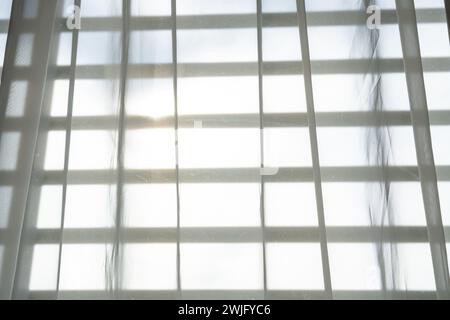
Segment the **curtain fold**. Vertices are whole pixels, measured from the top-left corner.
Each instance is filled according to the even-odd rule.
[[[0,50],[5,47],[0,93],[0,299],[231,299],[361,299],[450,298],[447,246],[450,222],[448,152],[450,98],[446,80],[450,80],[447,1],[393,0],[13,0],[11,15],[0,14]],[[72,29],[67,22],[81,10],[81,27]],[[379,12],[381,25],[368,25],[368,19]]]

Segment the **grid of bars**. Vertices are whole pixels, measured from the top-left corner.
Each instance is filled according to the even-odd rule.
[[[349,60],[313,61],[309,52],[308,28],[315,26],[342,26],[360,22],[361,14],[349,11],[312,12],[305,15],[304,1],[297,1],[297,13],[262,13],[262,0],[258,0],[255,14],[236,14],[212,16],[176,16],[176,0],[171,0],[171,16],[137,18],[129,15],[130,1],[123,1],[123,17],[101,17],[83,18],[82,32],[107,31],[123,31],[121,65],[77,65],[79,31],[73,31],[70,66],[58,66],[48,72],[57,80],[69,80],[67,115],[42,119],[49,131],[60,130],[65,132],[64,170],[36,170],[33,178],[41,184],[63,186],[61,228],[35,230],[33,245],[58,244],[58,277],[56,287],[60,286],[60,272],[63,247],[67,244],[100,244],[118,241],[121,245],[115,247],[119,252],[125,243],[176,243],[177,290],[123,290],[120,297],[162,298],[167,297],[199,298],[204,297],[285,298],[324,297],[380,297],[378,290],[332,290],[332,271],[329,264],[328,245],[334,243],[375,243],[381,233],[376,227],[354,226],[326,226],[321,184],[329,182],[377,182],[379,178],[376,168],[356,166],[321,166],[319,162],[319,143],[316,128],[367,127],[378,123],[375,115],[364,112],[318,112],[314,110],[313,85],[315,75],[364,73],[367,61]],[[262,243],[263,287],[257,290],[182,290],[182,243]],[[261,226],[249,227],[180,227],[180,183],[260,183],[260,212]],[[203,128],[251,128],[260,130],[260,168],[229,168],[200,169],[179,168],[179,129],[190,129],[196,121],[201,121]],[[259,114],[179,115],[178,110],[178,81],[181,72],[183,77],[218,76],[258,76]],[[177,57],[177,34],[178,30],[223,29],[256,28],[258,61],[241,63],[179,63]],[[267,283],[266,243],[319,243],[323,277],[323,290],[270,290]],[[123,188],[125,184],[142,183],[142,181],[176,185],[177,201],[177,227],[157,228],[122,228]],[[318,226],[290,227],[266,226],[264,209],[266,183],[305,182],[313,183],[318,216]],[[77,228],[63,229],[69,180],[71,185],[117,184],[115,228]],[[176,166],[172,169],[124,169],[125,130],[149,128],[175,128]],[[284,167],[274,176],[261,176],[260,171],[264,166],[264,130],[270,128],[308,128],[312,159],[312,167]],[[173,78],[173,87],[175,116],[152,120],[126,114],[126,80],[135,77],[152,77],[156,73],[161,77]],[[118,130],[117,174],[111,174],[111,170],[73,170],[69,167],[71,132],[80,129],[93,131]],[[106,67],[112,74],[121,75],[119,116],[72,116],[77,80],[102,78]],[[307,112],[277,114],[264,112],[264,77],[270,75],[303,75]],[[129,40],[128,26],[133,30],[171,30],[172,62],[161,65],[144,64],[134,65],[128,63]],[[267,62],[263,60],[263,29],[279,27],[297,27],[302,56],[301,61],[287,61]],[[428,243],[427,226],[399,226],[387,231],[391,241],[401,243]],[[418,168],[414,164],[387,168],[394,182],[420,182]],[[450,57],[445,57],[423,58],[424,72],[450,73]],[[411,126],[411,111],[390,111],[379,116],[387,119],[389,126]],[[445,15],[442,9],[418,9],[419,23],[445,23]],[[450,114],[448,110],[430,111],[431,126],[450,126]],[[101,290],[61,290],[62,297],[102,297],[106,293]],[[403,72],[403,59],[381,59],[380,72]],[[22,118],[14,117],[5,122],[3,129],[12,132],[20,131],[24,124]],[[450,182],[450,164],[437,166],[438,181]],[[0,170],[2,185],[14,184],[16,173],[10,170]],[[395,10],[384,10],[382,24],[396,24],[397,18]],[[409,297],[435,298],[435,291],[408,292]],[[52,297],[54,291],[36,290],[31,293],[33,298]],[[27,79],[27,67],[17,67],[16,80]],[[6,22],[0,20],[0,30],[5,30]],[[447,237],[450,231],[448,225],[445,229]],[[27,30],[26,20],[22,29]],[[79,0],[75,4],[84,5]]]

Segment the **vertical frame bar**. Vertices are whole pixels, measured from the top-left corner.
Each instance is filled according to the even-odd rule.
[[[307,25],[307,18],[305,0],[297,0],[297,9],[298,23],[302,55],[303,70],[307,108],[307,116],[309,129],[311,150],[313,165],[313,172],[319,228],[319,233],[323,273],[325,292],[326,299],[333,299],[330,270],[328,253],[327,240],[322,191],[321,178],[321,171],[319,158],[318,143],[314,105],[311,64],[310,58],[309,43]]]
[[[60,288],[60,281],[61,265],[63,241],[63,235],[65,220],[66,207],[67,189],[68,179],[69,161],[71,138],[73,111],[74,99],[75,83],[77,59],[78,44],[79,34],[79,30],[75,28],[72,34],[72,42],[71,61],[69,75],[69,82],[68,103],[66,125],[65,147],[64,162],[63,186],[62,195],[61,217],[60,226],[60,235],[59,233],[60,240],[58,252],[57,283],[56,281],[56,294],[58,295]],[[81,0],[75,0],[73,4],[81,9]]]
[[[263,275],[264,298],[267,298],[267,271],[266,248],[266,234],[265,230],[266,226],[265,221],[265,190],[263,168],[264,170],[264,106],[263,83],[263,54],[262,43],[263,39],[262,34],[262,7],[261,0],[257,0],[257,21],[258,65],[259,111],[260,152],[260,180],[261,178],[260,187],[260,216],[262,232]]]
[[[175,170],[176,180],[176,188],[177,226],[177,259],[176,263],[177,277],[177,294],[180,299],[182,298],[181,277],[181,247],[180,212],[180,208],[179,163],[178,133],[179,129],[178,116],[178,69],[177,46],[177,0],[171,0],[172,36],[172,43],[173,85],[175,120],[174,118],[175,140],[175,160],[176,166]]]
[[[450,40],[450,0],[445,0],[445,8],[447,20],[448,31],[449,35],[449,42]]]
[[[7,231],[4,255],[4,263],[0,276],[0,299],[12,299],[20,251],[22,235],[24,229],[26,209],[32,175],[36,147],[47,76],[49,56],[55,24],[56,8],[57,0],[39,1],[38,18],[34,25],[34,44],[39,43],[39,46],[34,45],[31,54],[31,63],[26,80],[33,84],[28,91],[26,96],[24,121],[28,125],[21,128],[21,141],[16,169],[17,174],[15,178],[13,199],[10,211],[10,217]],[[17,40],[24,31],[24,10],[30,1],[38,1],[36,0],[13,1],[11,18],[5,55],[5,63],[2,76],[2,84],[0,90],[0,132],[4,126],[10,87],[16,73]]]
[[[51,102],[54,90],[54,83],[56,79],[56,71],[53,67],[56,63],[60,40],[57,35],[62,31],[63,26],[55,25],[49,50],[49,55],[47,77],[44,89],[40,120],[39,124],[31,177],[26,203],[26,207],[21,236],[18,258],[16,267],[12,299],[16,299],[21,300],[29,298],[31,281],[32,266],[37,230],[38,217],[42,191],[43,182],[41,173],[44,169],[44,164],[46,156],[42,152],[46,147],[48,143],[48,133],[50,129],[48,125],[48,119],[50,115]],[[60,0],[57,4],[55,19],[58,19],[62,17],[64,9]],[[56,286],[53,292],[49,291],[49,298],[56,298]]]
[[[124,169],[124,148],[126,113],[126,98],[129,52],[129,23],[131,7],[130,6],[130,0],[122,0],[122,51],[120,77],[120,104],[119,117],[118,138],[117,161],[117,168],[118,172],[117,179],[116,202],[115,231],[115,242],[112,254],[113,267],[112,272],[113,272],[111,281],[112,281],[114,295],[117,299],[121,297],[122,280],[121,273],[121,266],[122,252],[121,248],[122,242],[122,232],[121,232],[123,220],[123,191]]]
[[[411,111],[411,118],[413,127],[418,166],[427,223],[428,238],[430,243],[436,286],[437,299],[450,299],[450,283],[444,230],[443,226],[437,182],[437,178],[432,145],[430,125],[424,80],[415,8],[414,1],[396,0],[396,8],[403,54],[404,67]]]

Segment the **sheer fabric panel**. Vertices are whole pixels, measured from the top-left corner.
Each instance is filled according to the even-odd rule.
[[[449,128],[450,43],[444,0],[69,0],[11,0],[0,3],[0,58],[3,62],[0,103],[0,299],[280,299],[384,299],[407,298],[447,299],[449,295],[447,247],[450,227]],[[368,7],[381,9],[381,25],[374,29],[367,26]],[[81,29],[70,30],[65,23],[75,7],[81,9]]]

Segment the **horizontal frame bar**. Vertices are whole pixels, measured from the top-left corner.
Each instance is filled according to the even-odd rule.
[[[257,61],[253,62],[217,63],[180,63],[177,65],[179,78],[208,77],[257,76],[258,72]],[[373,61],[366,59],[354,59],[350,60],[316,60],[311,62],[313,75],[350,74],[366,74],[370,72],[369,66]],[[171,78],[173,74],[173,64],[141,64],[137,65],[131,64],[129,67],[129,73],[128,78]],[[263,76],[280,75],[303,75],[303,67],[301,61],[269,61],[263,62]],[[120,65],[78,65],[76,79],[104,79],[106,69],[110,78],[119,77],[120,69]],[[446,57],[435,57],[431,58],[422,58],[424,71],[428,73],[438,73],[450,71],[450,58]],[[403,73],[403,60],[399,58],[393,58],[391,59],[380,59],[376,72],[387,73]],[[68,79],[70,74],[70,66],[56,66],[48,69],[57,68],[53,71],[56,80]],[[19,80],[26,79],[29,71],[27,67],[14,67],[14,80]]]
[[[236,300],[263,299],[265,293],[268,300],[281,300],[326,299],[325,291],[315,290],[294,290],[290,291],[276,290],[239,290],[182,290],[184,300],[203,300],[206,298],[209,300]],[[333,295],[335,299],[351,299],[362,300],[385,299],[386,296],[392,299],[433,300],[437,298],[435,292],[429,291],[389,291],[385,292],[381,291],[349,290],[333,290]],[[179,299],[178,290],[120,290],[121,299],[172,300]],[[59,299],[106,299],[110,298],[110,293],[105,290],[91,291],[77,291],[61,290],[58,295]],[[28,294],[30,299],[45,300],[54,298],[54,291],[32,291]]]
[[[411,126],[411,120],[409,111],[390,111],[378,112],[363,111],[359,112],[316,112],[317,127],[342,128],[364,128],[377,127],[381,122],[386,126]],[[183,129],[194,129],[196,123],[201,122],[203,129],[250,128],[259,128],[258,114],[227,114],[205,115],[179,115],[178,128]],[[96,131],[115,130],[117,125],[117,116],[79,116],[72,119],[72,131],[83,130]],[[304,128],[308,126],[306,113],[265,113],[265,128]],[[156,119],[142,116],[128,116],[126,120],[127,130],[174,128],[175,118],[171,116]],[[432,126],[450,126],[450,111],[430,111],[430,122]],[[68,119],[64,117],[53,117],[42,120],[47,121],[48,131],[65,131]],[[20,117],[8,118],[3,128],[4,132],[19,132],[25,124]]]
[[[177,30],[202,29],[252,28],[256,28],[256,12],[252,14],[231,14],[205,15],[177,16]],[[360,24],[366,16],[362,15],[360,11],[328,11],[326,12],[308,12],[308,27],[317,26],[350,26]],[[131,17],[130,22],[130,28],[133,30],[171,30],[171,16],[163,16],[161,17]],[[121,25],[120,17],[84,17],[82,20],[82,31],[120,31]],[[295,12],[290,13],[263,13],[262,16],[263,27],[293,27],[297,26],[297,17]],[[427,23],[446,22],[446,18],[445,9],[417,9],[418,23]],[[382,24],[393,24],[397,23],[397,19],[395,10],[382,10]],[[8,20],[0,20],[0,33],[7,33],[9,23]],[[30,26],[30,30],[33,30],[31,26],[33,19],[28,19]],[[65,21],[61,20],[58,25],[65,25]],[[23,28],[27,28],[26,21]]]
[[[428,243],[427,226],[419,227],[388,226],[383,228],[377,227],[347,226],[341,227],[329,226],[327,230],[328,243],[378,243],[383,240],[398,243]],[[261,227],[180,227],[180,242],[185,243],[262,243]],[[265,230],[267,243],[319,243],[319,227],[274,227],[266,226]],[[124,228],[121,231],[124,243],[177,243],[177,228]],[[63,244],[102,244],[113,243],[115,228],[70,229],[66,228],[64,232]],[[35,229],[29,231],[34,235],[32,244],[60,244],[60,229]],[[1,229],[0,244],[7,233],[7,229]],[[446,226],[445,230],[447,235],[450,235],[450,226]]]
[[[179,169],[180,183],[260,183],[261,173],[261,168],[212,168],[208,169]],[[322,167],[322,182],[377,182],[381,179],[379,167],[358,167]],[[176,175],[175,168],[172,169],[157,169],[137,170],[125,169],[124,174],[124,184],[176,183]],[[114,170],[72,170],[68,172],[69,185],[115,184]],[[312,167],[285,168],[278,169],[277,175],[266,175],[264,180],[268,183],[297,182],[313,182],[313,176]],[[391,182],[420,182],[417,167],[413,166],[398,166],[383,168],[390,177]],[[44,171],[37,174],[37,179],[44,185],[59,185],[63,183],[64,171]],[[0,178],[3,186],[13,185],[16,177],[16,171],[0,171]],[[450,181],[450,166],[437,166],[438,181]]]

